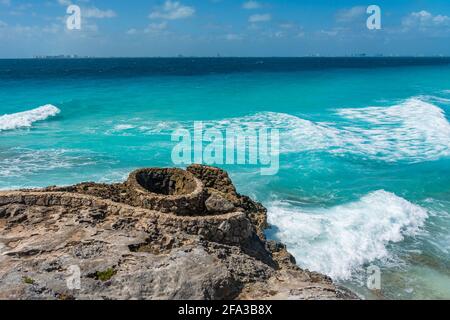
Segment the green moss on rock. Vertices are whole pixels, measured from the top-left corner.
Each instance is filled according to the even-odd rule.
[[[114,268],[109,268],[103,271],[97,271],[95,275],[95,278],[98,280],[105,282],[111,279],[117,272]]]

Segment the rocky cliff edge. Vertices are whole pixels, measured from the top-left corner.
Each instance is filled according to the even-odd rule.
[[[49,187],[44,189],[0,192],[0,299],[263,299],[355,299],[354,295],[337,286],[326,276],[300,269],[283,244],[265,239],[264,230],[268,227],[266,208],[245,196],[238,194],[227,173],[217,168],[194,165],[185,170],[156,168],[138,170],[130,174],[127,182],[115,184],[84,183],[67,187]]]

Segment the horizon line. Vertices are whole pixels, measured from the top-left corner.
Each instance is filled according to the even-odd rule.
[[[72,55],[39,55],[31,57],[10,57],[4,58],[0,57],[0,60],[52,60],[50,59],[57,60],[98,59],[196,59],[237,59],[287,59],[310,58],[450,58],[450,55],[373,55],[355,54],[353,55],[338,55],[334,56],[318,55],[288,56],[190,56],[186,55],[170,56],[94,56]]]

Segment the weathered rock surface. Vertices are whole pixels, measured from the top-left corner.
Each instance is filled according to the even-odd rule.
[[[265,240],[263,231],[267,226],[266,209],[249,198],[238,194],[226,172],[215,168],[195,165],[186,170],[174,169],[146,169],[133,172],[125,183],[111,185],[88,183],[67,187],[51,187],[43,189],[0,192],[0,299],[345,299],[356,298],[351,294],[338,288],[325,276],[302,270],[296,266],[295,261],[282,244]]]

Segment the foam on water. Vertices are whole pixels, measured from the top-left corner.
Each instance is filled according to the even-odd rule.
[[[350,154],[373,160],[380,160],[389,162],[402,161],[416,162],[433,160],[450,155],[450,125],[442,109],[430,103],[417,98],[411,98],[398,105],[386,107],[349,108],[336,110],[338,123],[344,122],[344,125],[322,122],[314,122],[284,113],[267,112],[245,117],[232,119],[212,123],[216,127],[222,128],[233,125],[249,126],[257,124],[272,128],[278,128],[281,132],[281,152],[325,151],[337,155]]]
[[[450,124],[447,120],[442,109],[432,104],[416,98],[412,98],[398,105],[387,107],[371,107],[359,109],[341,109],[336,112],[341,116],[354,122],[344,130],[343,134],[343,142],[349,145],[342,144],[342,151],[358,153],[373,159],[379,159],[389,161],[406,160],[414,162],[433,160],[450,155]]]
[[[114,127],[115,132],[116,131],[121,131],[133,129],[136,127],[130,124],[119,124]]]
[[[439,96],[434,96],[427,95],[420,97],[423,98],[424,100],[428,100],[432,102],[436,102],[444,104],[448,104],[450,103],[450,99],[448,98],[441,97]]]
[[[278,201],[272,203],[268,206],[269,218],[269,223],[276,227],[272,235],[287,244],[289,251],[293,253],[299,265],[310,270],[326,274],[336,280],[346,280],[351,278],[353,273],[357,271],[365,264],[378,259],[389,258],[390,254],[387,247],[391,243],[401,242],[407,236],[414,236],[419,232],[428,216],[427,210],[389,192],[381,190],[371,193],[354,202],[330,208],[316,209],[303,209],[290,203]]]
[[[126,123],[122,121],[119,123],[114,125],[112,129],[106,131],[107,135],[117,135],[121,136],[126,135],[130,136],[143,135],[169,135],[175,130],[183,126],[183,122],[173,121],[141,120],[143,119],[127,119]],[[192,123],[185,123],[186,126],[192,125]]]
[[[355,155],[366,159],[393,162],[399,161],[416,162],[434,160],[450,155],[450,124],[446,118],[444,110],[429,102],[423,96],[409,99],[397,105],[386,107],[347,108],[335,110],[336,123],[310,121],[290,114],[273,112],[263,112],[248,116],[212,121],[204,121],[204,128],[215,128],[223,131],[230,127],[253,128],[263,127],[280,130],[281,136],[280,146],[283,153],[292,153],[310,151],[323,151],[340,156],[347,155]],[[115,133],[125,132],[129,134],[131,130],[136,134],[170,134],[176,129],[181,127],[192,130],[193,122],[153,122],[119,124],[115,126]]]
[[[22,112],[11,114],[6,114],[0,117],[0,132],[7,130],[12,130],[20,128],[27,128],[31,127],[34,122],[41,121],[56,115],[60,113],[59,109],[53,105],[48,104],[37,108]]]
[[[265,127],[271,129],[278,129],[281,133],[281,144],[282,152],[294,152],[323,149],[329,148],[336,144],[338,139],[339,131],[325,123],[314,122],[291,115],[283,113],[269,112],[264,112],[249,116],[243,117],[211,122],[213,127],[223,130],[235,126],[251,128]]]
[[[67,169],[75,167],[88,166],[97,163],[94,159],[95,154],[87,155],[85,151],[79,150],[54,149],[40,150],[36,150],[21,148],[15,148],[5,151],[0,151],[0,178],[15,177],[21,177],[41,172],[50,171],[57,169]]]

